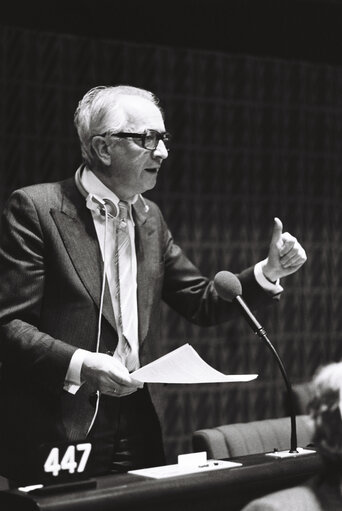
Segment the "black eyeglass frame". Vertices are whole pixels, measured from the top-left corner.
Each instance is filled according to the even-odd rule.
[[[121,138],[137,138],[141,139],[142,143],[142,147],[147,150],[154,151],[157,147],[160,140],[162,140],[168,152],[170,150],[169,145],[170,140],[171,142],[171,134],[167,132],[161,133],[155,130],[149,129],[144,132],[144,133],[122,132],[115,133],[107,132],[101,134],[96,136],[106,137],[107,136]],[[154,147],[146,147],[145,142],[147,137],[152,135],[155,136],[156,143]]]

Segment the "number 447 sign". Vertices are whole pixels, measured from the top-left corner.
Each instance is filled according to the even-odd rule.
[[[44,464],[44,469],[45,473],[50,474],[56,477],[59,475],[60,471],[65,471],[71,474],[84,472],[91,450],[91,443],[81,443],[83,444],[69,445],[65,451],[65,452],[58,447],[53,447],[49,453]]]

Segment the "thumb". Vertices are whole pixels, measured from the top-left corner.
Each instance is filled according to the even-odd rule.
[[[280,219],[276,217],[275,216],[274,221],[272,235],[271,243],[274,244],[275,244],[280,240],[282,235],[283,225]]]

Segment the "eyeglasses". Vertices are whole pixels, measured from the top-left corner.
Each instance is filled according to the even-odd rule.
[[[155,130],[149,129],[143,133],[121,132],[117,133],[113,133],[107,132],[100,135],[104,137],[108,135],[112,137],[123,138],[137,138],[141,139],[142,147],[148,150],[153,151],[157,148],[160,140],[162,140],[168,152],[170,149],[171,135],[167,132],[161,133]]]

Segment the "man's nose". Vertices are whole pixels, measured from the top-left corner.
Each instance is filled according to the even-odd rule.
[[[164,140],[159,140],[158,144],[156,148],[153,152],[153,156],[159,158],[166,159],[168,156],[168,151],[163,141]]]

